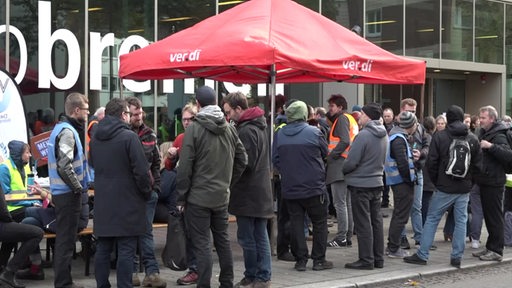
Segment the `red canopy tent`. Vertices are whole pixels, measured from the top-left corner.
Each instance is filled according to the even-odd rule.
[[[119,77],[136,80],[186,78],[202,78],[239,83],[271,83],[270,94],[274,97],[275,83],[316,82],[343,81],[353,83],[398,84],[423,84],[425,79],[426,64],[422,61],[401,57],[386,51],[324,16],[290,0],[251,0],[205,20],[191,27],[141,49],[120,56]],[[274,101],[272,101],[272,114],[274,111]]]

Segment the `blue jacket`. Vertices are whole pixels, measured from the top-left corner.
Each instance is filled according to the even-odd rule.
[[[61,121],[56,125],[51,134],[48,145],[48,162],[51,191],[53,195],[58,195],[73,192],[77,193],[77,190],[87,189],[89,181],[89,178],[87,172],[87,163],[79,136],[75,128],[68,122]],[[59,175],[62,175],[58,172],[59,150],[60,148],[59,141],[63,141],[58,139],[60,134],[65,129],[72,131],[74,139],[74,150],[72,162],[70,164],[76,177],[81,186],[82,187],[72,187]]]
[[[386,182],[387,185],[394,185],[403,183],[407,183],[413,185],[416,179],[416,175],[413,160],[413,158],[409,144],[403,133],[403,129],[394,127],[389,138],[389,143],[386,156],[385,168]]]
[[[281,185],[282,195],[284,199],[303,199],[308,198],[326,193],[325,176],[326,178],[324,160],[328,152],[326,139],[319,129],[309,125],[304,121],[290,123],[282,128],[276,133],[273,144],[272,162],[281,175]]]

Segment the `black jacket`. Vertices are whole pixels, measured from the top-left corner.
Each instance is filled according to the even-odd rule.
[[[427,164],[428,172],[431,180],[439,191],[447,193],[461,194],[470,192],[472,185],[472,178],[480,173],[482,157],[479,141],[475,135],[468,132],[467,126],[460,121],[455,121],[447,125],[446,129],[434,133],[430,146]],[[463,178],[457,178],[446,174],[446,170],[450,157],[449,150],[452,140],[456,137],[466,137],[471,149],[471,161],[469,173]]]
[[[504,172],[503,164],[508,163],[512,160],[512,151],[509,146],[506,136],[507,127],[501,123],[496,123],[487,131],[480,129],[479,140],[487,140],[493,144],[491,148],[487,149],[483,149],[482,175],[478,179],[477,183],[482,185],[498,187],[503,187],[506,181],[505,170]]]
[[[108,115],[97,124],[97,128],[90,145],[90,161],[95,170],[95,196],[94,235],[102,237],[136,236],[146,232],[146,201],[149,197],[152,189],[150,181],[148,163],[138,136],[119,118]]]
[[[233,215],[240,216],[263,218],[269,218],[273,217],[273,203],[271,183],[270,162],[270,149],[266,121],[264,117],[264,111],[258,107],[254,107],[246,110],[241,116],[238,122],[237,128],[239,137],[245,148],[248,158],[248,162],[246,167],[239,180],[231,187],[231,191],[228,211]]]

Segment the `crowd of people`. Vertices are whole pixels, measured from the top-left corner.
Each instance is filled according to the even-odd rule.
[[[483,250],[471,254],[483,261],[502,261],[504,245],[504,197],[506,174],[512,161],[512,150],[509,143],[510,117],[501,119],[493,106],[483,106],[473,117],[454,104],[438,117],[427,116],[420,122],[416,115],[417,102],[409,97],[401,101],[399,114],[374,102],[352,107],[351,113],[344,95],[334,94],[328,100],[328,109],[321,107],[314,108],[299,100],[277,97],[276,115],[268,115],[241,92],[228,93],[219,104],[218,94],[211,87],[203,86],[196,90],[195,99],[179,111],[183,131],[171,142],[161,142],[160,133],[145,125],[141,99],[134,97],[112,99],[90,119],[88,99],[81,93],[70,93],[64,102],[65,112],[56,123],[51,121],[53,111],[45,110],[46,120],[33,127],[33,131],[51,131],[48,146],[49,190],[29,181],[35,171],[30,168],[30,146],[15,139],[8,144],[10,157],[0,164],[0,222],[2,247],[0,251],[0,283],[9,287],[25,288],[17,279],[41,280],[45,278],[39,244],[45,230],[56,233],[54,264],[54,287],[80,287],[71,278],[71,263],[78,232],[87,227],[90,211],[93,216],[93,232],[97,242],[94,264],[97,287],[110,287],[111,256],[115,250],[117,287],[167,287],[156,260],[152,226],[154,219],[165,219],[168,214],[183,213],[187,238],[186,250],[188,271],[176,281],[180,285],[210,286],[212,275],[212,248],[217,252],[220,268],[219,287],[270,287],[272,275],[272,251],[270,238],[276,237],[277,260],[294,262],[294,270],[306,271],[309,258],[315,271],[333,268],[333,263],[327,259],[328,249],[351,248],[353,236],[357,239],[359,259],[346,264],[344,268],[368,270],[385,267],[385,257],[402,258],[406,263],[426,265],[439,223],[445,214],[444,239],[452,242],[451,265],[460,268],[467,236],[473,249],[480,249],[482,221],[486,224],[489,235]],[[236,284],[228,230],[228,215],[236,216],[238,242],[243,251],[245,271]],[[21,192],[40,196],[38,200],[6,202],[5,195]],[[384,231],[382,207],[393,208],[388,232]],[[406,226],[410,219],[416,252],[411,255]],[[328,239],[328,219],[334,216],[337,220],[336,234]],[[89,208],[88,189],[94,184],[94,210]],[[269,226],[277,214],[277,237],[270,232]],[[136,272],[140,261],[145,270],[142,280]],[[306,242],[310,234],[312,239],[311,252]],[[18,243],[22,244],[11,258],[12,250]],[[274,127],[269,126],[269,117],[274,117]],[[136,258],[139,246],[141,259]]]

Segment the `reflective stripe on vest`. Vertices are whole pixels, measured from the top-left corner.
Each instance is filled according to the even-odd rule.
[[[276,132],[280,129],[286,125],[288,124],[286,123],[282,123],[278,125],[274,128],[274,132]]]
[[[23,191],[24,194],[27,189],[27,180],[28,176],[31,172],[28,164],[24,165],[25,177],[25,181],[23,181],[21,175],[16,166],[12,165],[12,161],[9,157],[3,164],[7,166],[9,170],[9,172],[11,179],[10,185],[11,193],[15,191]],[[7,205],[8,211],[10,212],[23,207],[12,202]]]
[[[342,158],[346,158],[350,149],[350,147],[355,137],[358,133],[359,131],[359,127],[357,123],[357,122],[353,116],[347,113],[342,114],[344,115],[348,118],[349,122],[349,137],[350,139],[349,144],[345,150],[341,154]],[[341,139],[333,134],[339,118],[339,116],[334,122],[330,131],[328,149],[329,154],[338,144],[340,140]]]
[[[77,177],[83,188],[87,188],[89,182],[89,178],[87,172],[87,163],[83,151],[83,147],[79,138],[79,136],[75,129],[67,122],[59,122],[52,131],[48,144],[48,166],[50,182],[50,186],[52,194],[57,195],[71,192],[71,188],[64,182],[57,171],[57,164],[56,149],[55,145],[57,140],[57,137],[63,129],[67,128],[71,130],[73,133],[75,141],[75,150],[74,157],[72,164],[73,169]]]
[[[391,142],[398,137],[404,139],[406,146],[410,176],[411,183],[416,180],[416,176],[414,167],[413,158],[409,144],[407,140],[404,135],[400,134],[394,134],[389,137],[389,143],[386,154],[386,159],[384,169],[385,170],[386,182],[387,185],[394,185],[399,184],[405,182],[399,172],[397,164],[395,159],[391,157],[390,153],[391,151]]]

